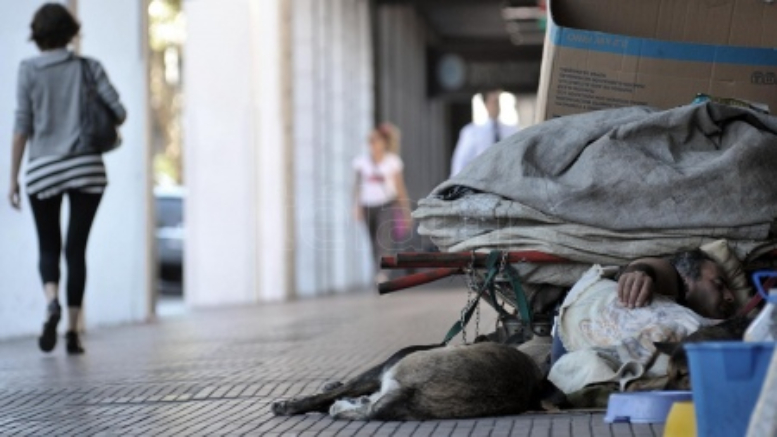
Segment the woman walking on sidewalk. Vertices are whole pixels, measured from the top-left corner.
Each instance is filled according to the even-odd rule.
[[[107,183],[104,163],[100,152],[86,152],[79,145],[81,138],[81,97],[84,91],[83,74],[91,73],[99,95],[112,111],[117,123],[125,121],[126,112],[100,63],[95,60],[77,57],[67,47],[81,27],[66,8],[59,4],[49,3],[38,9],[33,18],[31,38],[41,51],[40,55],[21,61],[17,86],[17,105],[12,146],[11,175],[9,198],[12,207],[19,210],[21,206],[19,175],[23,153],[29,141],[26,187],[39,241],[39,268],[47,303],[47,313],[39,343],[40,349],[48,353],[55,347],[57,339],[57,325],[61,317],[61,308],[59,303],[60,257],[62,250],[60,211],[63,197],[68,197],[70,213],[64,253],[68,270],[67,280],[68,328],[66,335],[66,349],[69,354],[84,353],[77,331],[86,280],[86,246],[92,223]]]
[[[379,269],[379,259],[398,239],[402,239],[409,230],[411,222],[409,201],[403,176],[403,163],[399,155],[399,130],[391,123],[382,123],[369,135],[370,151],[354,159],[353,164],[356,174],[354,193],[354,215],[357,221],[364,221],[368,229],[376,275],[376,282],[383,282],[387,278]]]

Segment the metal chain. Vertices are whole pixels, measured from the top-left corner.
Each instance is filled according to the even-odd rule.
[[[499,271],[500,276],[504,274],[507,264],[509,252],[503,250],[500,262]],[[499,286],[499,290],[502,292],[497,294],[502,296],[502,303],[500,306],[504,309],[504,302],[506,302],[506,294],[503,286]],[[500,305],[496,300],[493,304]],[[517,301],[516,304],[517,306]]]
[[[475,252],[471,251],[471,260],[465,276],[468,290],[467,297],[467,303],[461,312],[460,318],[462,338],[463,343],[467,345],[466,326],[465,314],[473,305],[477,305],[480,297],[480,288],[478,287],[476,279],[480,279],[475,268]],[[475,338],[478,336],[480,317],[480,308],[479,304],[475,310],[476,314]],[[476,293],[474,300],[472,297],[472,292]]]
[[[471,294],[472,290],[471,289],[470,282],[471,270],[466,272],[467,284],[468,291],[467,296],[467,303],[462,309],[460,315],[460,320],[462,339],[463,343],[467,345],[466,336],[466,323],[465,316],[467,312],[470,307],[471,302]]]
[[[483,283],[483,279],[481,276],[479,283],[481,285],[476,287],[475,289],[477,293],[474,299],[473,304],[477,305],[475,312],[475,330],[474,339],[476,340],[479,335],[479,329],[481,314],[481,307],[478,303],[481,296],[481,290]],[[476,270],[474,268],[475,264],[475,251],[471,251],[471,264],[473,272]]]
[[[475,314],[475,327],[474,340],[472,341],[476,340],[479,335],[479,329],[481,309],[481,305],[476,306]],[[475,299],[479,299],[481,294],[477,293],[479,294],[475,297]]]

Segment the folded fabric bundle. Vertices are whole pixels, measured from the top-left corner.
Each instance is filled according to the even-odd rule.
[[[777,118],[746,109],[709,102],[662,111],[646,107],[632,107],[598,111],[554,119],[526,129],[491,147],[457,175],[435,188],[429,198],[443,197],[446,191],[458,186],[498,195],[561,221],[616,231],[645,231],[753,226],[760,230],[756,238],[765,238],[777,215],[777,184],[773,175],[777,164]],[[419,208],[421,218],[426,205],[422,202]]]
[[[460,173],[436,187],[412,214],[419,223],[419,233],[427,236],[443,251],[491,250],[536,250],[561,256],[583,264],[622,264],[637,257],[666,255],[694,248],[724,238],[737,256],[745,262],[777,246],[773,231],[777,216],[777,118],[746,109],[709,102],[662,111],[644,106],[605,110],[559,118],[528,128],[489,148]],[[543,276],[558,277],[554,272]]]

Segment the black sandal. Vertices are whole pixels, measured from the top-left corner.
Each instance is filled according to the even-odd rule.
[[[57,338],[57,326],[61,317],[61,306],[56,298],[49,303],[47,319],[44,323],[43,327],[43,331],[39,339],[39,348],[44,352],[50,352],[56,346]]]
[[[66,350],[68,354],[73,355],[79,355],[85,353],[85,350],[82,345],[80,341],[78,333],[74,331],[69,331],[65,334],[66,346]]]

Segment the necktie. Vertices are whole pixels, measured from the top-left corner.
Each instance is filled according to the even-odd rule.
[[[499,124],[497,120],[493,120],[493,121],[494,143],[498,143],[501,139],[499,128]]]

